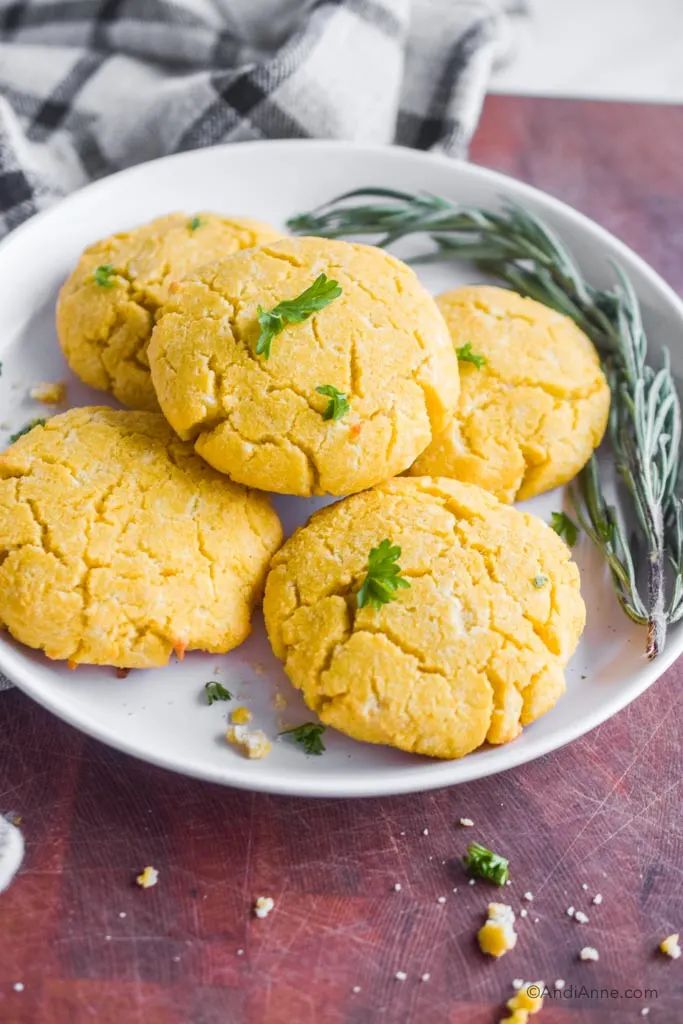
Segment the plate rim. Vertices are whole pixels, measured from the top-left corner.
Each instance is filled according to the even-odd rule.
[[[0,670],[25,694],[69,725],[111,747],[144,762],[191,777],[240,789],[290,796],[333,798],[373,797],[422,792],[483,778],[515,768],[565,746],[601,725],[638,698],[674,663],[683,651],[683,629],[679,631],[659,657],[650,663],[647,659],[605,703],[576,722],[561,727],[559,743],[555,734],[533,738],[519,748],[513,743],[494,748],[494,752],[505,752],[505,765],[475,753],[454,761],[431,761],[426,773],[424,759],[409,768],[377,778],[360,776],[319,777],[314,773],[294,789],[276,773],[262,776],[248,769],[250,762],[213,767],[190,760],[183,763],[153,752],[143,751],[77,707],[50,700],[50,692],[32,678],[30,667],[12,663],[20,656],[0,638]],[[107,189],[112,181],[147,175],[154,166],[170,162],[180,165],[221,153],[235,153],[236,146],[241,150],[351,151],[361,160],[365,157],[400,158],[422,166],[433,164],[497,185],[496,193],[513,192],[576,224],[587,233],[623,256],[679,315],[683,327],[683,300],[655,269],[613,233],[573,207],[545,191],[502,172],[440,154],[400,146],[370,145],[343,140],[309,139],[281,139],[231,143],[168,155],[127,168],[88,184],[29,218],[0,241],[0,262],[15,245],[37,231],[53,216],[62,216],[81,201],[84,193],[91,196]],[[458,778],[448,778],[456,765]]]

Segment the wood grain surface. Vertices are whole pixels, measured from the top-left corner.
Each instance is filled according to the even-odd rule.
[[[236,792],[176,776],[121,755],[73,731],[16,691],[0,695],[0,811],[20,813],[28,851],[22,872],[0,900],[0,1020],[5,1024],[325,1024],[491,1024],[501,1019],[513,978],[566,980],[565,999],[547,1000],[538,1024],[626,1024],[648,1005],[651,1024],[683,1022],[683,960],[671,962],[656,952],[661,937],[683,928],[683,666],[679,665],[630,708],[570,747],[506,775],[426,795],[352,802],[298,800]],[[524,99],[489,98],[471,156],[476,162],[502,169],[565,199],[622,237],[683,290],[683,108]],[[503,892],[516,911],[525,906],[517,948],[498,963],[480,955],[474,939],[489,899],[502,894],[481,883],[469,887],[458,861],[472,838],[510,856],[513,884]],[[134,875],[147,863],[159,868],[159,885],[144,892],[134,885]],[[273,896],[277,907],[266,920],[256,920],[249,910],[258,895]],[[587,944],[599,949],[599,963],[579,963],[578,951]],[[590,923],[579,925],[564,912],[569,905],[586,910]],[[643,998],[627,998],[626,989],[655,989]],[[461,815],[475,820],[472,830],[457,825]]]

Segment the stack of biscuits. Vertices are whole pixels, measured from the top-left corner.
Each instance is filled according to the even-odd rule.
[[[90,246],[59,293],[56,328],[65,357],[77,376],[128,408],[78,407],[32,429],[0,455],[0,621],[16,640],[75,666],[83,663],[138,669],[166,664],[174,651],[228,652],[247,638],[254,609],[262,601],[269,641],[295,687],[323,722],[357,739],[441,758],[459,758],[485,743],[505,743],[556,703],[564,688],[564,670],[586,622],[578,571],[567,546],[544,522],[512,505],[572,480],[602,440],[609,411],[609,389],[592,343],[571,320],[515,292],[488,286],[461,287],[433,299],[407,265],[376,247],[314,237],[290,238],[266,224],[238,217],[175,213]],[[268,494],[339,496],[286,541]],[[368,577],[389,551],[388,585],[379,578],[374,600],[367,600]],[[320,282],[327,299],[312,299]]]

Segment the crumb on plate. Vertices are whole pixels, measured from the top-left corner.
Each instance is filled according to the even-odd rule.
[[[47,405],[57,405],[66,400],[66,384],[62,381],[38,383],[31,388],[29,394],[31,398]]]
[[[237,724],[228,729],[226,735],[228,742],[240,748],[244,755],[250,759],[260,759],[266,757],[272,749],[272,744],[262,730],[248,730],[245,724]]]
[[[233,725],[245,725],[252,721],[252,715],[250,711],[247,707],[238,707],[232,712],[231,721]]]

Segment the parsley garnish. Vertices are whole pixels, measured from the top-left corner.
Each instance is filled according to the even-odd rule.
[[[340,391],[332,385],[325,384],[317,387],[316,392],[322,395],[328,396],[330,400],[323,414],[323,420],[339,420],[351,409],[345,393]]]
[[[233,696],[230,691],[225,688],[220,682],[214,681],[210,681],[205,684],[205,688],[207,699],[207,703],[210,705],[218,701],[225,701],[232,700]]]
[[[532,581],[535,588],[540,589],[544,587],[548,582],[548,576],[540,574],[535,576]]]
[[[113,264],[107,264],[96,267],[93,273],[93,278],[96,284],[102,287],[109,288],[114,287],[115,282],[111,279],[115,273],[115,268]]]
[[[287,729],[281,732],[280,735],[291,735],[295,742],[300,743],[304,748],[305,754],[319,755],[323,753],[326,749],[322,739],[322,735],[327,728],[324,724],[317,722],[306,722],[298,726]]]
[[[484,847],[477,843],[473,843],[467,846],[467,855],[462,858],[469,875],[483,878],[501,886],[505,884],[509,877],[509,861],[505,858]]]
[[[45,418],[36,418],[29,421],[18,431],[9,436],[11,444],[24,435],[30,432],[35,426],[44,426],[47,421]]]
[[[264,311],[260,304],[257,308],[258,320],[261,330],[256,347],[257,354],[262,354],[268,360],[271,350],[271,344],[274,337],[283,331],[286,326],[302,322],[314,313],[324,308],[341,295],[342,289],[335,280],[328,280],[325,274],[321,273],[307,289],[294,299],[282,301],[269,311]]]
[[[206,223],[199,217],[195,215],[189,220],[188,225],[190,232],[193,232]]]
[[[379,545],[371,549],[368,560],[367,574],[357,595],[357,603],[359,608],[369,605],[378,611],[383,604],[389,603],[397,598],[396,591],[400,588],[410,588],[411,584],[405,579],[400,576],[401,569],[396,560],[401,556],[401,548],[397,545],[392,545],[390,539],[384,539]]]
[[[564,538],[569,547],[573,547],[577,543],[579,529],[576,523],[565,513],[561,511],[551,513],[551,527],[559,536]]]
[[[465,362],[469,362],[475,365],[477,369],[480,369],[487,364],[487,359],[483,356],[472,351],[472,346],[471,342],[468,342],[456,348],[456,354],[459,361]]]

